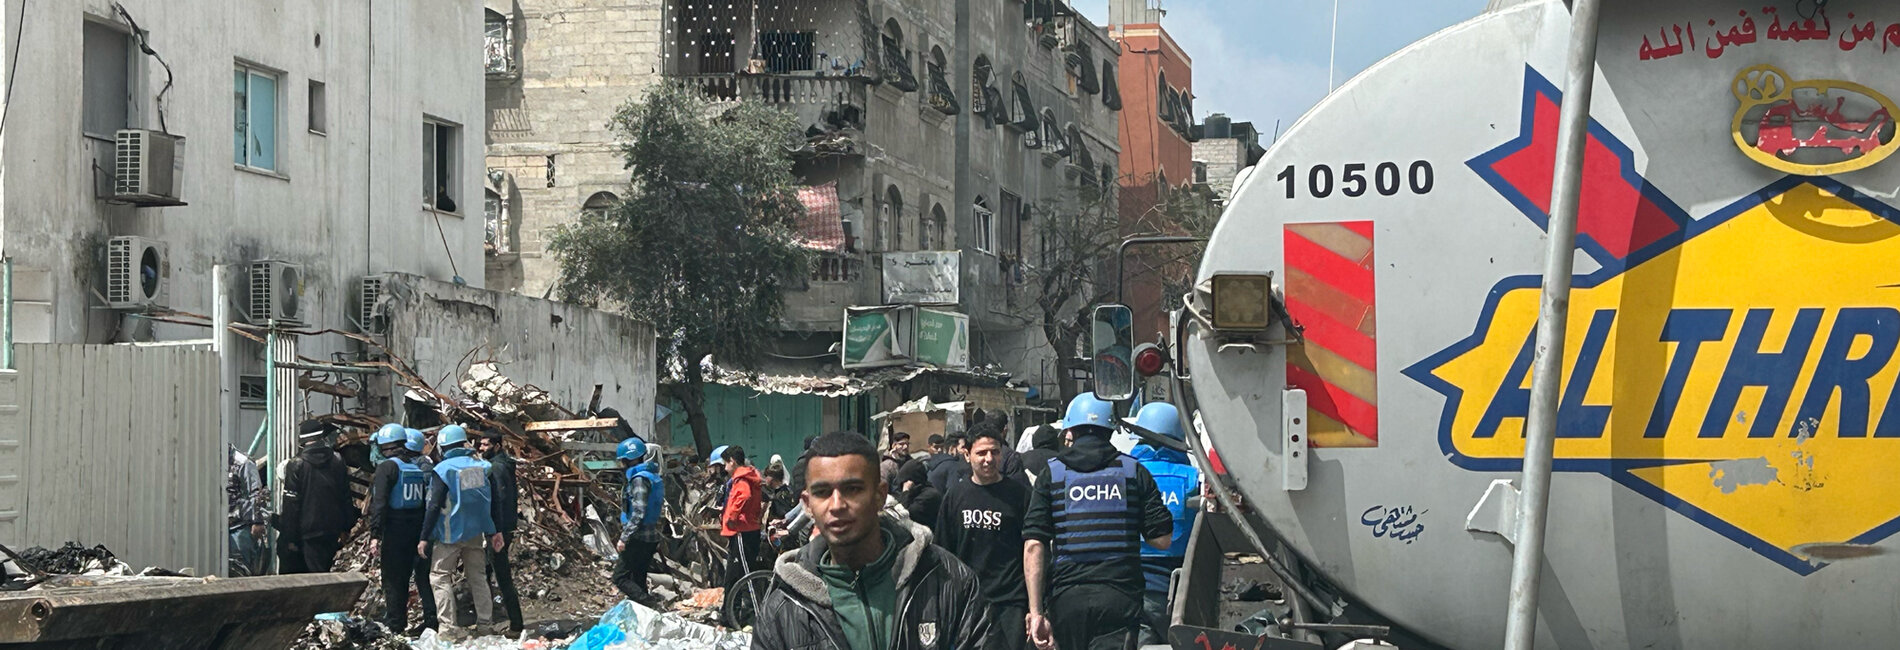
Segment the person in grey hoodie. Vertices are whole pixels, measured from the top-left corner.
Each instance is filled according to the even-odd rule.
[[[774,587],[758,610],[752,646],[754,650],[828,649],[833,650],[979,650],[992,622],[975,573],[947,551],[931,543],[931,531],[908,521],[879,516],[889,487],[881,480],[878,453],[866,437],[835,432],[816,439],[805,459],[803,505],[816,521],[821,535],[798,552],[781,556],[774,567]]]

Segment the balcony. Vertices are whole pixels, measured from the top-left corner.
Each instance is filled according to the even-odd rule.
[[[862,96],[863,81],[855,77],[819,77],[806,74],[752,74],[715,73],[711,74],[678,74],[670,77],[699,89],[707,97],[715,101],[734,101],[747,100],[775,104],[787,104],[834,105],[844,103],[862,104],[853,100]]]

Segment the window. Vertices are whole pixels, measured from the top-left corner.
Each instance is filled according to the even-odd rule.
[[[249,168],[273,171],[278,169],[276,150],[278,128],[279,82],[280,77],[278,73],[240,63],[234,69],[235,114],[234,119],[234,163]]]
[[[933,47],[927,65],[927,70],[931,85],[928,101],[930,107],[946,115],[954,115],[962,110],[947,79],[947,60],[939,47]]]
[[[604,216],[619,200],[617,196],[611,192],[595,192],[583,203],[582,212],[585,216],[598,218]]]
[[[944,210],[941,204],[933,205],[929,221],[924,224],[923,231],[920,235],[920,250],[934,250],[948,248],[949,243],[944,238],[944,225],[947,221]]]
[[[506,75],[514,72],[513,43],[511,24],[509,20],[501,14],[491,10],[485,10],[484,41],[484,71],[491,75]]]
[[[1041,143],[1047,154],[1059,156],[1067,155],[1068,150],[1055,116],[1052,110],[1045,108],[1043,112],[1041,123],[1042,132]]]
[[[972,209],[975,226],[975,248],[981,251],[993,253],[997,251],[996,238],[996,228],[994,213],[989,207],[986,197],[979,195],[975,199]]]
[[[880,249],[886,251],[902,250],[902,225],[904,213],[904,203],[900,191],[894,185],[887,187],[886,196],[880,207],[879,220],[879,241]]]
[[[327,114],[326,87],[324,83],[316,80],[308,80],[308,131],[320,135],[327,134]]]
[[[130,126],[131,84],[131,48],[129,35],[103,24],[86,21],[83,30],[82,130],[86,135],[112,140],[116,139],[116,131]]]
[[[904,37],[901,28],[895,20],[887,20],[881,37],[883,48],[881,76],[884,82],[899,91],[908,92],[917,90],[918,83],[913,73],[908,53],[903,49]]]
[[[1020,197],[1008,191],[1003,191],[1000,196],[1000,216],[999,231],[1002,235],[1000,245],[1006,247],[1010,258],[1018,267],[1011,271],[1020,271],[1021,258],[1021,220],[1022,202]]]
[[[452,213],[459,213],[459,202],[456,198],[459,193],[459,155],[460,126],[449,123],[426,118],[423,125],[423,201],[426,208]]]
[[[1118,87],[1117,71],[1111,59],[1103,59],[1101,67],[1102,80],[1102,102],[1108,109],[1119,112],[1123,106]]]
[[[761,52],[765,59],[767,71],[771,73],[784,73],[798,71],[810,71],[814,69],[814,53],[815,31],[764,31],[759,34]]]
[[[491,254],[508,252],[507,246],[504,240],[505,230],[504,216],[505,208],[501,195],[492,189],[484,189],[484,208],[485,246],[486,252]]]

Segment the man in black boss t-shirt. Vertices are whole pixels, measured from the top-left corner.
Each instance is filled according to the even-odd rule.
[[[943,499],[935,529],[936,542],[976,571],[993,614],[990,634],[981,647],[993,650],[1018,650],[1027,646],[1024,622],[1027,611],[1027,593],[1022,561],[1022,525],[1030,490],[1019,477],[1004,477],[1001,470],[1002,451],[1008,447],[998,431],[986,430],[978,434],[970,446],[971,480],[955,482]]]

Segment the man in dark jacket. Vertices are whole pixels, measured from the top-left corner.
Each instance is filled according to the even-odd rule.
[[[752,646],[756,650],[785,650],[820,647],[842,650],[979,650],[991,624],[975,573],[946,551],[930,543],[930,531],[914,524],[879,516],[889,489],[881,479],[878,454],[868,438],[835,432],[815,440],[805,464],[806,489],[802,496],[804,508],[816,518],[821,535],[796,553],[782,556],[775,565],[775,586],[759,609]]]
[[[1031,435],[1031,448],[1026,452],[1021,454],[1023,468],[1028,474],[1032,481],[1047,471],[1048,461],[1055,458],[1062,448],[1062,434],[1059,428],[1053,425],[1043,425],[1036,428]]]
[[[329,572],[344,539],[356,522],[359,512],[352,502],[350,481],[345,463],[331,447],[336,429],[327,422],[308,420],[299,425],[299,439],[304,446],[300,456],[286,463],[283,474],[284,486],[281,511],[277,517],[276,526],[279,532],[280,558],[287,560],[280,569],[280,573]]]
[[[502,443],[502,434],[498,431],[487,431],[476,441],[479,452],[490,464],[490,476],[494,489],[493,518],[496,529],[504,537],[501,549],[487,549],[488,567],[492,573],[509,620],[509,637],[519,637],[524,628],[518,593],[513,580],[510,556],[519,519],[518,504],[517,461],[507,453]]]
[[[951,486],[960,480],[967,479],[970,473],[967,457],[968,447],[968,438],[963,433],[955,433],[946,438],[943,453],[933,454],[924,461],[929,482],[940,492],[947,492]]]
[[[898,476],[900,484],[896,497],[909,514],[912,521],[926,528],[934,528],[943,493],[931,484],[925,471],[924,460],[912,459],[899,469]]]
[[[1163,551],[1171,546],[1174,522],[1153,476],[1134,459],[1118,452],[1108,440],[1115,420],[1113,405],[1086,392],[1073,400],[1062,424],[1074,443],[1049,462],[1033,485],[1023,525],[1025,578],[1029,609],[1027,625],[1030,638],[1041,649],[1052,644],[1065,650],[1118,650],[1133,646],[1142,614],[1144,578],[1140,562],[1141,541]]]

